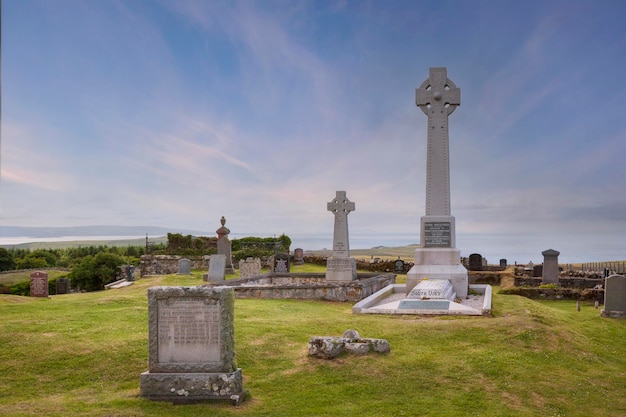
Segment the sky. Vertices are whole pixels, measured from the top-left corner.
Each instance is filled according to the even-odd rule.
[[[326,205],[342,189],[357,209],[348,216],[351,249],[419,243],[420,219],[425,213],[427,118],[415,104],[415,91],[428,76],[430,67],[446,67],[450,78],[461,91],[461,104],[449,118],[451,206],[456,222],[456,245],[464,256],[478,252],[495,264],[500,257],[512,262],[542,261],[541,252],[549,248],[561,251],[560,262],[626,260],[626,3],[620,0],[440,1],[369,1],[3,0],[2,7],[0,226],[76,226],[99,225],[154,226],[214,233],[224,215],[232,237],[290,235],[294,246],[310,249],[332,248],[333,218]]]

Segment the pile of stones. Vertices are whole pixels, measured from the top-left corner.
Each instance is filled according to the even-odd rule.
[[[332,359],[344,353],[349,353],[363,355],[371,352],[382,353],[386,353],[390,352],[390,346],[387,340],[383,339],[361,338],[359,334],[356,330],[351,329],[345,331],[341,337],[333,336],[316,336],[309,338],[308,347],[309,356],[326,359]]]

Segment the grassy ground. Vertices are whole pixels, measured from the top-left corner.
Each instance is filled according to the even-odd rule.
[[[147,369],[148,351],[147,287],[158,285],[197,285],[202,283],[200,272],[187,276],[173,275],[140,279],[131,287],[94,293],[62,295],[41,299],[5,295],[0,297],[0,415],[15,416],[326,416],[626,416],[626,320],[605,319],[589,304],[577,313],[575,302],[538,302],[515,296],[500,295],[494,290],[493,318],[470,318],[352,315],[351,304],[314,301],[270,300],[236,300],[236,355],[251,397],[238,408],[227,403],[186,405],[152,402],[139,397],[139,374]],[[339,335],[353,327],[364,337],[387,338],[392,348],[390,355],[345,356],[329,361],[307,357],[307,340],[313,335]]]

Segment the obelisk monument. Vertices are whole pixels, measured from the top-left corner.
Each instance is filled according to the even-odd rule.
[[[429,76],[416,91],[416,104],[428,117],[426,188],[426,213],[421,218],[420,247],[415,252],[415,264],[408,273],[406,289],[407,294],[423,279],[442,279],[450,281],[458,298],[466,298],[468,291],[468,272],[460,263],[460,250],[456,249],[455,232],[455,218],[451,215],[450,202],[450,182],[448,117],[460,103],[460,90],[447,76],[446,67],[430,68]]]

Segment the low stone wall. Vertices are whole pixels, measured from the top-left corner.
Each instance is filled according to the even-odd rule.
[[[140,263],[139,268],[141,277],[148,275],[164,275],[178,273],[178,264],[179,260],[185,258],[190,260],[191,264],[191,270],[208,270],[210,255],[191,257],[186,257],[175,255],[142,255],[140,258]]]
[[[357,302],[373,294],[386,286],[395,283],[395,274],[359,274],[357,280],[346,282],[327,282],[323,273],[313,273],[291,274],[270,274],[254,277],[224,281],[224,285],[232,286],[235,290],[235,298],[298,299],[320,299],[332,301],[346,301]]]
[[[518,287],[505,290],[501,293],[518,295],[532,299],[563,300],[572,300],[597,301],[601,304],[603,304],[604,298],[604,289],[595,289],[589,288],[585,289],[571,288],[542,288]]]
[[[563,277],[559,277],[559,287],[564,288],[585,289],[594,288],[598,286],[603,286],[605,280],[603,279],[577,278]],[[524,276],[515,276],[515,286],[522,287],[539,287],[542,283],[542,278],[532,278]]]

